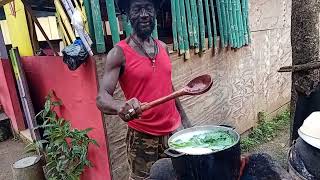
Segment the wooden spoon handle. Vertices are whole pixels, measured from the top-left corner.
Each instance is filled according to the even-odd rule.
[[[164,103],[171,100],[187,94],[184,90],[185,89],[181,89],[181,90],[174,92],[173,93],[169,95],[158,99],[148,103],[143,103],[145,104],[141,105],[141,110],[144,111],[145,111],[153,107]]]

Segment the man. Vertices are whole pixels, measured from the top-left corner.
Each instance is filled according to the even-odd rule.
[[[167,147],[167,140],[169,136],[181,126],[181,119],[185,127],[190,127],[190,124],[186,116],[178,99],[176,101],[172,100],[144,112],[141,111],[141,105],[145,102],[149,102],[172,93],[173,89],[171,77],[171,65],[167,46],[162,42],[151,37],[152,32],[154,28],[156,15],[155,8],[156,0],[123,0],[117,3],[121,9],[125,10],[133,28],[133,32],[131,36],[117,44],[108,54],[105,65],[105,72],[101,84],[97,101],[97,105],[102,112],[109,115],[118,115],[123,121],[128,122],[127,147],[128,160],[130,167],[130,179],[144,179],[148,177],[150,169],[153,163],[164,156],[163,152]],[[118,81],[122,89],[127,100],[126,102],[114,99],[113,95]]]

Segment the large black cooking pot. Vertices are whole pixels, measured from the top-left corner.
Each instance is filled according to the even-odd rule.
[[[240,162],[241,151],[240,148],[240,136],[234,129],[229,127],[208,125],[209,126],[201,126],[189,128],[178,132],[171,136],[168,141],[169,145],[169,149],[164,152],[171,157],[172,163],[177,175],[178,180],[236,180],[239,178]],[[196,134],[198,134],[215,131],[220,131],[222,130],[227,131],[235,138],[235,142],[232,146],[227,147],[220,151],[210,152],[189,152],[189,153],[179,149],[176,149],[170,146],[170,142],[183,138],[187,137],[191,137]]]

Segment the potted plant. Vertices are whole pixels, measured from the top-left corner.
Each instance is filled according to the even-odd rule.
[[[91,162],[87,159],[89,145],[92,144],[98,146],[97,142],[93,139],[91,139],[87,134],[93,129],[89,128],[84,130],[80,130],[72,128],[70,122],[62,118],[58,117],[56,112],[54,110],[55,107],[61,106],[61,101],[52,101],[51,94],[46,97],[45,107],[37,114],[37,118],[42,120],[43,124],[39,126],[43,131],[43,139],[34,143],[30,144],[27,148],[32,151],[38,149],[42,154],[44,158],[45,164],[44,169],[46,178],[50,180],[78,180],[86,167],[90,167],[92,166]]]

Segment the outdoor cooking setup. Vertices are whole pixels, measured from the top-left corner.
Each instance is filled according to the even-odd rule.
[[[196,126],[182,130],[174,134],[169,138],[168,143],[169,148],[164,152],[172,159],[164,163],[166,167],[173,171],[177,180],[254,180],[265,179],[276,180],[291,179],[314,180],[320,179],[320,133],[319,128],[320,124],[314,121],[320,118],[320,112],[311,115],[299,130],[300,139],[293,146],[289,154],[289,172],[282,167],[268,155],[263,153],[257,154],[250,154],[246,156],[241,156],[240,141],[240,136],[235,130],[235,128],[225,125],[216,125]],[[196,77],[192,80],[183,88],[167,96],[145,104],[140,108],[144,111],[175,98],[186,95],[199,95],[209,91],[212,86],[212,79],[209,74]],[[305,154],[305,159],[310,160],[310,157],[315,158],[311,162],[304,162],[301,155],[304,152],[311,152],[311,156]],[[160,166],[157,171],[162,171]],[[309,163],[315,163],[319,165],[311,164]],[[161,173],[168,173],[168,171]]]

